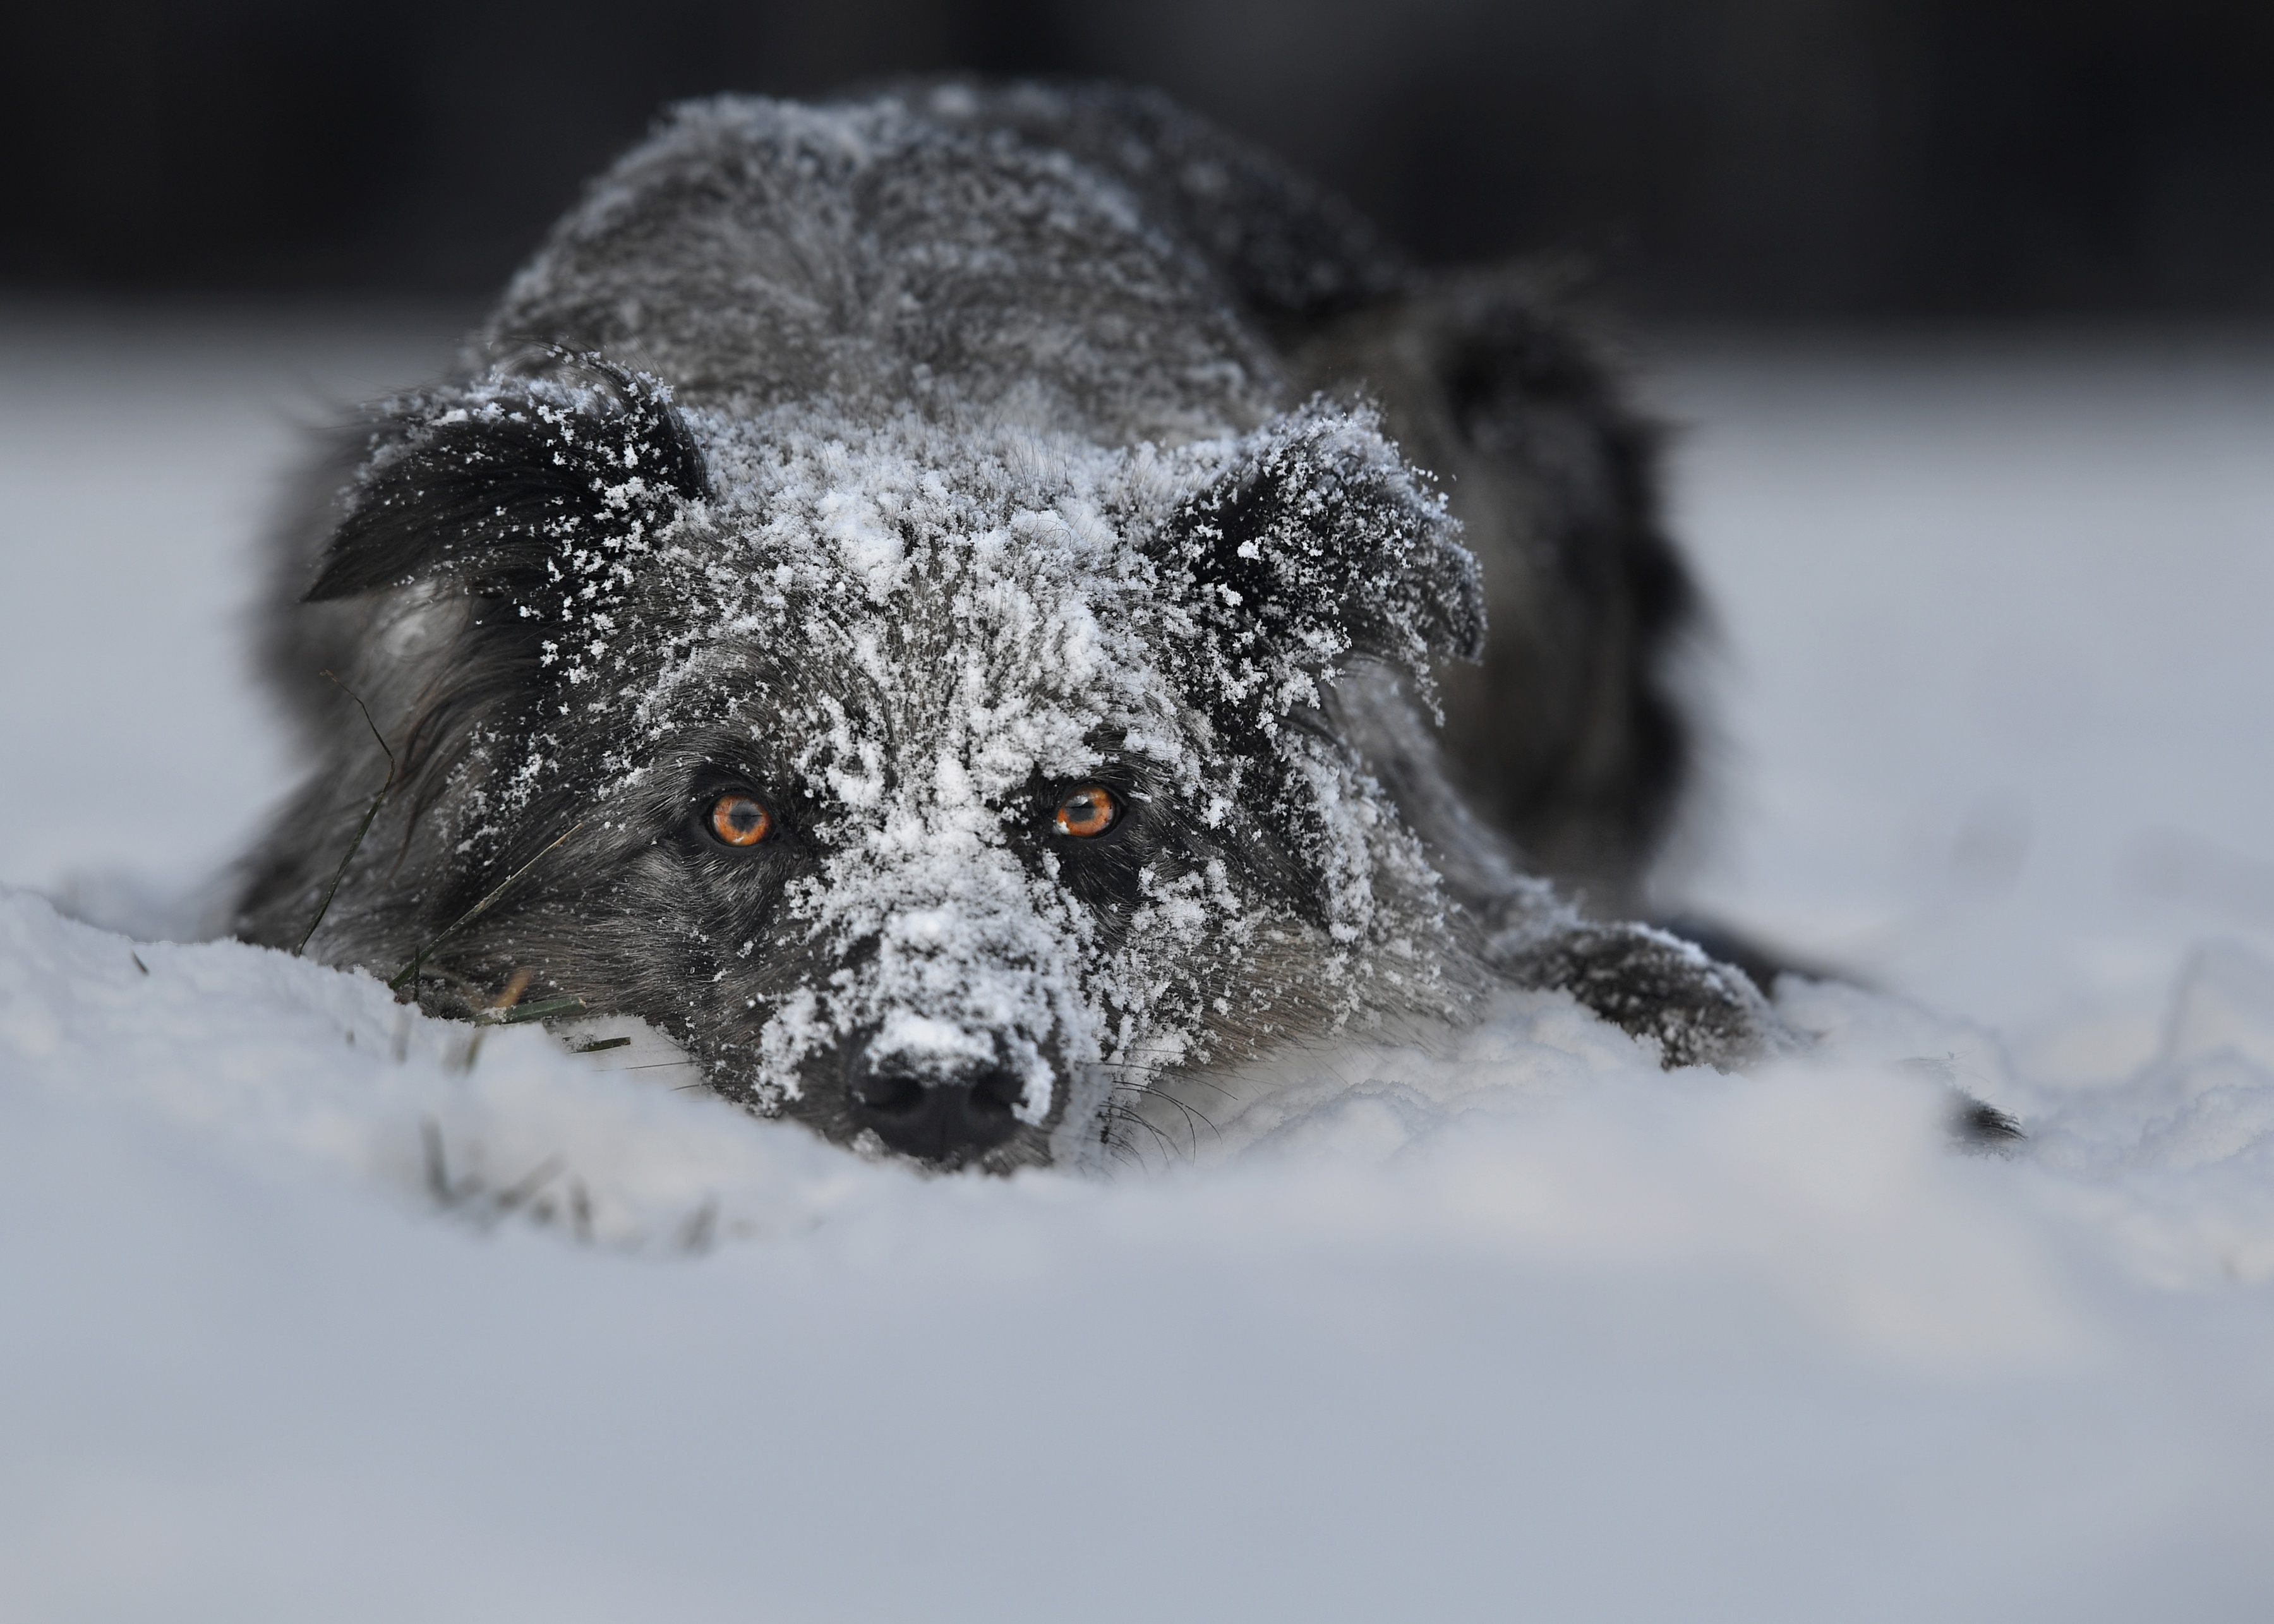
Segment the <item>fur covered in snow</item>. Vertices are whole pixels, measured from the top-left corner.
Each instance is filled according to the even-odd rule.
[[[685,105],[598,183],[512,285],[458,378],[373,410],[290,530],[269,649],[318,768],[250,866],[238,933],[389,974],[433,1011],[472,1015],[506,999],[637,1015],[683,1041],[718,1092],[846,1141],[998,1169],[1110,1147],[1143,1100],[1280,1048],[1344,1030],[1462,1024],[1495,981],[1566,986],[1681,1064],[1728,1059],[1772,1024],[1745,979],[1657,931],[1584,921],[1517,853],[1527,846],[1615,895],[1650,849],[1680,779],[1682,733],[1660,668],[1688,599],[1652,515],[1646,440],[1587,350],[1522,279],[1423,280],[1343,208],[1153,96],[945,84],[827,107],[734,98]],[[1474,524],[1399,449],[1401,438],[1462,471]],[[1466,788],[1449,780],[1432,731],[1444,669]],[[748,845],[723,838],[718,808],[762,808]],[[1080,796],[1112,811],[1096,831],[1058,815]]]

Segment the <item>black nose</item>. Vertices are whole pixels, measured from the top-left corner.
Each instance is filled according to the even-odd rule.
[[[1008,1071],[990,1067],[929,1079],[891,1069],[872,1069],[859,1067],[850,1090],[854,1113],[860,1124],[875,1131],[887,1147],[902,1154],[938,1162],[953,1162],[1005,1141],[1018,1126],[1013,1109],[1024,1094],[1023,1084]]]

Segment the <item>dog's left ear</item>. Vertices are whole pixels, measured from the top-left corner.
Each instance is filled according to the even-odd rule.
[[[1236,693],[1280,665],[1329,674],[1351,653],[1401,665],[1426,688],[1432,658],[1476,659],[1484,649],[1485,612],[1478,562],[1458,541],[1458,523],[1381,432],[1374,414],[1315,401],[1242,440],[1231,465],[1179,508],[1152,551],[1171,590],[1198,621]]]
[[[380,417],[306,601],[319,602],[426,581],[446,582],[471,593],[514,598],[600,586],[684,502],[706,494],[707,479],[703,455],[660,384],[594,357],[561,356],[542,379],[495,373],[480,384],[395,402]]]

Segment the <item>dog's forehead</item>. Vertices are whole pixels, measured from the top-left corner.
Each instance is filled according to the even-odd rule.
[[[1177,701],[1157,631],[1159,581],[1141,542],[1175,505],[1177,482],[1158,473],[1155,455],[917,423],[835,426],[689,415],[712,467],[712,496],[664,540],[656,595],[681,604],[688,634],[646,705],[654,721],[719,706],[853,807],[917,785],[1000,801],[1036,775],[1076,773],[1096,764],[1102,736],[1136,737],[1140,753],[1171,756]]]
[[[749,416],[689,410],[687,424],[704,453],[718,514],[794,543],[809,537],[826,541],[836,564],[881,593],[905,580],[910,550],[943,539],[970,542],[975,560],[985,561],[1009,543],[1037,559],[1062,562],[1061,579],[1074,580],[1108,562],[1131,530],[1171,510],[1188,487],[1207,478],[1213,461],[1201,447],[1167,455],[1151,447],[1116,447],[1015,425],[936,421],[910,414],[884,420],[836,419],[809,410]]]

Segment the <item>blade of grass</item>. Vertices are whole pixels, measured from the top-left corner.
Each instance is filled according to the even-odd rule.
[[[682,1224],[677,1237],[677,1243],[681,1252],[700,1256],[710,1250],[715,1237],[718,1205],[715,1196],[706,1196],[701,1204]]]
[[[523,865],[439,935],[418,951],[408,965],[387,983],[391,990],[399,991],[414,982],[426,959],[439,947],[501,898],[509,889],[552,852],[583,828],[580,821]]]
[[[548,1157],[522,1180],[493,1196],[487,1210],[478,1219],[479,1228],[490,1229],[511,1215],[513,1212],[561,1171],[565,1164],[562,1158],[556,1154]]]
[[[496,1024],[512,1024],[546,1019],[557,1015],[582,1011],[585,1009],[585,1001],[580,996],[571,996],[538,1001],[488,1014],[487,1019]]]
[[[371,803],[311,923],[291,952],[298,957],[327,914],[347,871],[395,780],[398,771],[398,762],[358,695],[327,669],[322,673],[355,702],[389,763],[389,774]]]
[[[444,1145],[439,1123],[431,1115],[421,1118],[420,1132],[425,1180],[429,1192],[437,1204],[447,1208],[455,1204],[456,1197],[450,1183]]]

